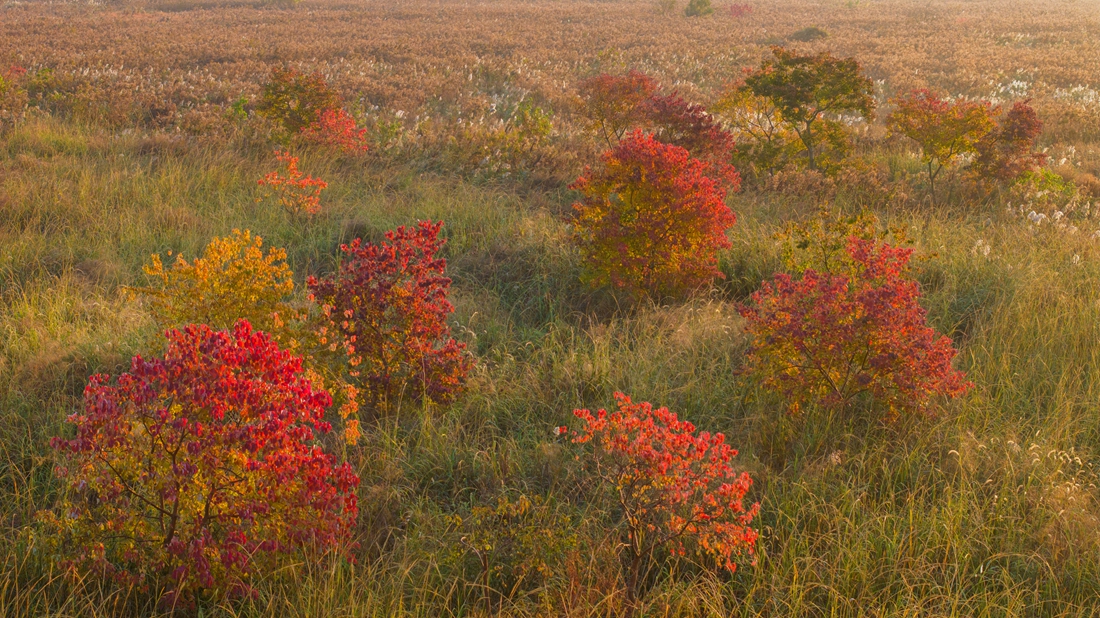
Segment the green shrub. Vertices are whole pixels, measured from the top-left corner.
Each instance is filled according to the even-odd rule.
[[[710,0],[691,0],[685,10],[685,15],[689,17],[708,15],[715,12]]]
[[[810,42],[828,37],[828,33],[824,30],[814,26],[801,29],[789,36],[790,40],[801,42]]]

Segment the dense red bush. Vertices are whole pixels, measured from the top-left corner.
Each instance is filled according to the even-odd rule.
[[[676,93],[666,95],[653,95],[644,104],[644,116],[647,124],[653,128],[655,138],[662,142],[684,148],[694,157],[707,162],[717,168],[728,165],[735,144],[733,137],[707,110],[704,106],[686,101]]]
[[[589,461],[594,472],[610,490],[621,509],[619,524],[624,528],[629,559],[627,588],[628,602],[634,602],[641,573],[657,548],[665,548],[675,555],[685,555],[689,549],[708,557],[719,567],[732,571],[736,570],[735,557],[753,554],[757,533],[749,525],[759,511],[759,503],[745,509],[743,499],[753,484],[747,473],[735,471],[730,462],[738,453],[728,445],[721,433],[695,432],[696,428],[665,408],[654,409],[649,403],[634,403],[623,393],[615,393],[618,410],[610,413],[602,409],[595,414],[585,409],[573,411],[584,424],[579,432],[574,432],[573,442],[593,445]]]
[[[1034,171],[1044,163],[1046,158],[1045,154],[1036,151],[1036,142],[1042,130],[1042,123],[1033,107],[1026,101],[1019,101],[997,118],[997,126],[974,145],[977,155],[971,167],[972,172],[979,178],[987,182],[1012,183],[1027,172]]]
[[[315,120],[301,129],[300,136],[306,142],[335,148],[347,154],[356,155],[365,153],[370,149],[366,135],[367,129],[358,128],[355,118],[340,108],[320,110]]]
[[[766,386],[785,396],[793,413],[813,404],[842,411],[860,394],[870,395],[876,405],[886,408],[886,419],[896,418],[899,413],[925,410],[933,396],[959,396],[973,386],[950,364],[956,353],[949,338],[936,333],[926,322],[926,312],[919,305],[919,286],[903,274],[912,251],[852,236],[846,249],[854,273],[850,275],[822,273],[808,268],[797,281],[786,274],[778,274],[752,297],[755,305],[741,308],[752,343],[748,370],[758,376]]]
[[[400,227],[386,233],[387,241],[379,244],[363,243],[358,239],[342,247],[346,259],[333,277],[308,279],[311,297],[321,304],[327,322],[320,330],[321,343],[345,355],[351,378],[361,385],[360,392],[369,406],[376,411],[384,411],[402,397],[439,403],[448,403],[463,389],[472,361],[464,346],[451,338],[447,318],[454,308],[446,298],[451,281],[443,275],[446,261],[436,256],[445,241],[438,236],[443,223],[420,222],[415,228]]]
[[[724,202],[725,192],[720,181],[708,175],[709,165],[691,157],[685,149],[657,141],[651,136],[636,130],[603,155],[602,165],[595,170],[589,170],[571,186],[583,194],[582,200],[574,204],[575,214],[573,236],[586,261],[586,277],[594,284],[607,284],[634,294],[674,295],[695,289],[722,275],[716,267],[718,251],[731,246],[724,233],[737,219]],[[725,180],[736,190],[739,180],[732,170]]]
[[[214,597],[247,593],[252,575],[271,571],[277,555],[302,548],[318,550],[341,546],[357,514],[355,489],[359,481],[346,463],[339,465],[316,444],[317,435],[331,429],[323,419],[331,397],[301,378],[301,360],[278,348],[268,335],[254,331],[244,319],[229,333],[198,324],[167,332],[168,346],[164,359],[134,357],[130,371],[111,384],[106,375],[93,376],[85,390],[83,410],[68,418],[77,431],[74,439],[53,439],[61,461],[58,471],[67,489],[65,504],[53,523],[58,529],[54,539],[65,564],[79,572],[89,571],[137,584],[166,586],[165,604],[189,603],[199,596]]]

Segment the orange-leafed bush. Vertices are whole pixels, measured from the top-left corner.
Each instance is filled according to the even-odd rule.
[[[134,357],[130,371],[113,383],[104,375],[93,376],[85,391],[83,409],[68,418],[77,431],[72,439],[55,438],[52,443],[61,459],[57,471],[66,487],[65,504],[47,522],[54,528],[53,543],[61,561],[75,575],[90,573],[165,592],[162,602],[173,607],[203,598],[225,598],[248,593],[253,577],[272,573],[281,555],[303,550],[314,552],[342,548],[357,515],[356,488],[359,481],[346,463],[339,465],[316,444],[317,436],[331,428],[322,418],[332,399],[301,377],[301,360],[280,349],[270,338],[241,320],[230,333],[198,324],[167,332],[168,346],[164,359]]]
[[[302,128],[299,135],[306,142],[337,149],[346,154],[355,155],[362,154],[370,150],[366,135],[368,130],[357,126],[355,118],[341,108],[320,110],[315,120]]]
[[[592,445],[587,460],[593,472],[613,495],[620,511],[619,525],[624,528],[625,547],[629,554],[626,588],[629,603],[634,601],[640,578],[656,550],[663,548],[680,557],[691,550],[714,561],[718,567],[734,572],[738,556],[753,555],[757,533],[749,525],[759,511],[759,503],[746,508],[743,501],[753,482],[747,473],[735,471],[730,462],[738,453],[728,445],[721,433],[696,432],[696,427],[665,408],[654,409],[649,403],[634,403],[623,393],[615,393],[618,409],[610,413],[602,409],[595,414],[585,409],[573,412],[584,423],[579,432],[574,432],[573,442]]]
[[[952,102],[943,99],[931,91],[922,88],[896,101],[897,109],[889,116],[888,123],[892,130],[914,140],[922,149],[922,159],[926,166],[933,204],[935,200],[935,181],[943,169],[952,166],[963,156],[976,153],[976,146],[994,129],[993,110],[988,103],[963,100]]]
[[[144,272],[155,280],[156,286],[136,289],[147,298],[157,322],[165,328],[188,324],[206,324],[218,329],[230,328],[240,319],[245,319],[259,330],[269,332],[276,331],[288,312],[284,302],[293,290],[292,272],[286,263],[286,251],[280,248],[269,248],[264,251],[262,238],[245,231],[233,230],[230,236],[213,239],[206,247],[202,256],[189,261],[179,254],[171,268],[165,268],[159,255],[153,255],[151,263],[144,267]]]
[[[400,227],[386,233],[386,241],[379,244],[363,243],[359,239],[341,247],[346,257],[335,275],[321,279],[310,277],[308,284],[312,298],[321,305],[328,322],[319,329],[320,343],[345,357],[350,379],[360,385],[359,393],[370,408],[379,412],[387,411],[401,398],[438,403],[450,403],[463,389],[472,361],[464,346],[451,337],[447,317],[454,310],[447,297],[451,280],[444,276],[445,260],[436,256],[445,241],[438,236],[443,223],[420,222],[416,227]]]
[[[731,246],[724,232],[737,221],[725,203],[723,183],[708,174],[709,165],[691,157],[684,148],[658,142],[651,136],[636,130],[604,155],[602,165],[595,170],[589,170],[571,186],[583,194],[582,200],[574,204],[575,214],[573,236],[585,259],[588,279],[598,285],[607,284],[634,294],[675,295],[698,288],[722,275],[717,268],[717,252]],[[731,170],[725,180],[736,189],[739,179]]]
[[[258,181],[258,185],[270,187],[278,196],[280,204],[291,214],[312,216],[320,212],[320,193],[328,186],[326,182],[320,179],[305,175],[298,169],[299,158],[291,155],[285,151],[275,151],[276,159],[285,166],[285,174],[277,170],[269,173],[265,177]]]
[[[785,396],[793,413],[813,405],[844,411],[858,396],[867,395],[892,420],[901,413],[924,411],[934,396],[958,397],[973,386],[951,364],[956,353],[949,338],[939,334],[927,324],[925,311],[919,306],[919,285],[904,275],[912,250],[851,236],[846,248],[851,274],[829,274],[807,268],[797,280],[781,272],[753,296],[754,305],[742,308],[752,342],[748,369],[769,388]]]
[[[304,74],[292,68],[283,68],[275,67],[272,72],[270,81],[264,85],[260,101],[256,108],[259,113],[281,124],[289,134],[293,135],[298,133],[315,121],[323,111],[341,108],[341,98],[338,92],[328,85],[322,73]]]

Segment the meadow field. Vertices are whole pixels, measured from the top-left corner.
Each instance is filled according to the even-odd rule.
[[[50,616],[712,616],[1091,616],[1100,614],[1100,92],[1100,3],[1093,0],[798,0],[714,2],[711,15],[685,16],[686,0],[406,0],[402,1],[124,0],[101,2],[0,1],[0,616]],[[164,356],[166,321],[157,308],[151,255],[198,257],[212,240],[245,229],[285,252],[294,287],[278,302],[308,313],[311,283],[340,273],[343,243],[384,241],[387,230],[442,220],[452,338],[464,345],[470,364],[463,389],[444,401],[401,395],[359,407],[356,426],[335,405],[326,417],[338,430],[316,441],[358,475],[358,511],[340,552],[282,554],[273,567],[249,573],[247,594],[197,593],[174,606],[164,603],[162,572],[128,582],[60,560],[57,521],[101,498],[76,492],[57,470],[63,459],[52,438],[72,439],[91,375],[131,372],[131,358]],[[851,150],[825,173],[797,163],[765,170],[732,160],[741,178],[724,199],[736,218],[716,259],[720,277],[683,295],[631,294],[594,282],[575,241],[577,180],[609,147],[586,108],[585,79],[636,70],[683,98],[706,107],[742,143],[728,97],[773,47],[856,59],[873,87],[874,117],[837,117]],[[906,238],[928,325],[949,337],[970,390],[885,416],[866,398],[844,406],[792,405],[747,368],[754,345],[745,314],[764,282],[789,269],[789,226],[818,220],[822,210],[874,220],[881,238]],[[740,451],[730,464],[753,479],[744,505],[758,504],[754,553],[738,556],[736,571],[659,546],[632,583],[622,508],[588,465],[589,446],[569,438],[583,427],[573,410],[614,408],[616,392],[669,409]],[[1020,181],[977,189],[965,162],[946,167],[932,194],[920,148],[889,125],[899,97],[919,88],[1004,109],[1025,101],[1039,115],[1041,164]],[[276,68],[322,77],[359,128],[365,151],[352,154],[299,139],[263,107]],[[303,173],[326,181],[316,214],[288,211],[260,180],[279,167],[273,150],[291,150]]]

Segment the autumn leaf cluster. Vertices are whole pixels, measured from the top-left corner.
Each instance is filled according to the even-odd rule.
[[[731,246],[725,232],[737,220],[724,201],[726,190],[719,181],[708,175],[709,165],[693,157],[682,147],[662,143],[650,135],[635,130],[604,155],[600,166],[589,170],[571,186],[582,194],[582,200],[574,204],[573,237],[585,260],[587,279],[595,285],[609,285],[636,295],[677,295],[699,288],[720,275],[717,266],[717,251]]]
[[[781,272],[753,295],[753,304],[742,308],[751,342],[747,371],[768,388],[782,395],[793,413],[818,406],[843,411],[863,396],[887,419],[925,411],[936,397],[958,397],[973,386],[951,364],[956,353],[951,340],[927,325],[925,310],[919,304],[919,286],[905,274],[913,249],[897,248],[875,240],[851,236],[845,248],[845,267],[838,273],[805,269],[797,279]]]
[[[600,408],[595,414],[584,408],[573,412],[583,425],[573,436],[574,443],[590,445],[591,451],[587,459],[593,471],[615,498],[621,509],[629,561],[628,597],[635,595],[641,573],[658,548],[664,548],[679,556],[692,552],[710,559],[719,567],[731,571],[736,569],[735,559],[743,555],[752,556],[758,533],[749,526],[759,511],[759,503],[746,507],[742,501],[753,484],[749,474],[735,470],[731,462],[738,452],[727,445],[721,433],[697,432],[695,426],[665,408],[654,409],[648,402],[634,403],[627,395],[616,393],[617,409],[611,412]]]
[[[463,345],[452,338],[446,319],[454,308],[446,298],[451,281],[444,276],[445,260],[437,256],[445,241],[438,236],[443,223],[420,222],[416,227],[400,227],[386,233],[386,243],[362,243],[359,239],[341,247],[346,257],[336,274],[321,278],[311,277],[308,283],[311,299],[320,305],[325,319],[319,330],[320,343],[343,358],[349,380],[358,385],[365,403],[377,412],[392,409],[401,398],[440,404],[451,402],[462,390],[472,362]]]
[[[60,564],[145,587],[164,586],[162,603],[170,607],[186,606],[203,596],[248,595],[254,576],[271,570],[281,554],[299,550],[322,551],[344,548],[357,513],[357,476],[317,445],[318,436],[332,429],[323,416],[332,399],[302,378],[301,360],[280,349],[270,337],[240,320],[231,331],[215,331],[203,324],[167,332],[168,347],[163,358],[134,358],[130,370],[113,383],[105,375],[93,375],[85,392],[83,409],[68,419],[76,429],[75,438],[53,440],[61,461],[58,472],[66,487],[66,502],[49,521]]]

